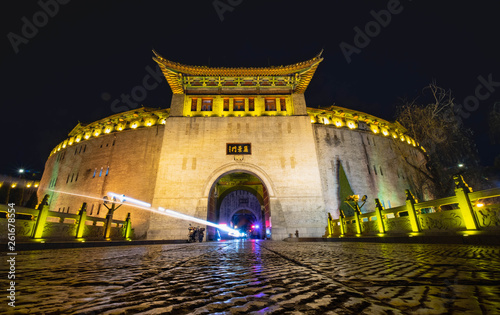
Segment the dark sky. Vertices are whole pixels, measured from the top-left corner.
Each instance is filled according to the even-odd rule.
[[[71,130],[78,122],[91,122],[114,114],[110,104],[122,94],[130,94],[134,87],[140,86],[149,69],[156,69],[151,50],[156,50],[166,58],[186,64],[220,66],[256,66],[283,65],[310,59],[324,48],[324,57],[306,93],[308,107],[337,105],[359,110],[390,120],[394,119],[396,105],[401,104],[401,98],[414,99],[431,80],[452,91],[458,104],[474,95],[481,82],[478,76],[500,83],[499,3],[495,1],[362,1],[219,0],[213,1],[70,1],[55,8],[55,0],[4,2],[0,20],[3,36],[0,61],[2,114],[0,175],[12,173],[21,167],[41,173],[49,153]],[[481,92],[488,93],[464,121],[466,126],[473,130],[483,164],[491,164],[499,149],[490,147],[488,138],[487,113],[500,96],[500,87],[490,86],[490,91],[482,88]],[[148,92],[142,104],[147,107],[168,107],[172,95],[169,87],[164,80],[158,87]],[[364,30],[368,24],[372,36],[358,52],[351,55],[349,64],[340,47],[341,43],[355,45],[355,27]],[[378,29],[372,11],[388,10],[392,11],[389,22],[386,14],[380,13],[386,22]],[[51,16],[43,13],[40,3],[47,3]],[[36,30],[28,27],[35,20]]]

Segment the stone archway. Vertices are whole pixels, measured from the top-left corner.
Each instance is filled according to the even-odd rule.
[[[207,220],[212,222],[230,224],[231,217],[228,211],[233,214],[240,210],[251,210],[259,222],[255,224],[260,230],[258,234],[260,238],[270,237],[272,225],[269,198],[269,191],[264,181],[254,173],[244,170],[233,170],[221,174],[214,179],[211,183],[208,195]],[[208,228],[207,233],[207,239],[210,240],[216,239],[216,228]],[[228,198],[232,199],[230,206],[224,206],[223,202]],[[248,206],[244,203],[247,198]],[[221,206],[223,211],[221,216]]]
[[[204,186],[203,197],[208,198],[211,192],[214,185],[219,179],[225,175],[238,172],[248,173],[253,175],[260,179],[266,188],[268,196],[271,198],[275,196],[275,189],[269,177],[264,170],[254,165],[246,163],[230,163],[220,167],[211,173],[206,182]]]

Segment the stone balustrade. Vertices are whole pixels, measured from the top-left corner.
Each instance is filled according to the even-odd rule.
[[[80,241],[91,240],[130,240],[133,236],[133,230],[131,227],[130,213],[125,221],[119,220],[107,220],[106,218],[87,216],[86,209],[86,204],[84,203],[77,214],[65,213],[49,210],[47,205],[42,205],[36,209],[14,206],[16,218],[16,240],[20,242],[32,240],[38,240],[42,241],[49,240],[67,241],[76,239]],[[8,205],[0,205],[0,227],[3,231],[7,230],[7,221],[6,216]],[[108,237],[104,237],[109,229]]]
[[[406,204],[401,206],[385,209],[377,199],[375,198],[376,210],[372,212],[362,213],[355,211],[354,216],[344,217],[342,213],[338,219],[333,219],[329,213],[328,218],[328,224],[324,237],[363,236],[396,236],[405,235],[409,236],[426,235],[459,234],[468,235],[500,232],[500,203],[498,202],[500,194],[500,188],[496,188],[474,192],[462,181],[455,189],[455,195],[448,197],[430,201],[418,202],[407,189],[406,193],[407,197]]]

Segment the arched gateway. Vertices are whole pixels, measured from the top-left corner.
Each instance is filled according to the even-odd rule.
[[[99,199],[86,199],[78,195],[101,197],[111,191],[198,218],[249,230],[249,226],[259,226],[260,231],[252,230],[252,236],[282,239],[298,230],[302,237],[320,237],[324,234],[328,212],[336,219],[347,195],[357,194],[380,199],[382,203],[395,206],[405,204],[404,189],[409,188],[421,198],[418,190],[425,185],[425,156],[421,147],[407,135],[404,127],[362,112],[336,106],[318,109],[306,107],[304,93],[322,59],[321,54],[307,61],[285,66],[258,68],[219,68],[183,65],[166,59],[155,52],[155,59],[173,92],[170,107],[161,109],[140,108],[114,115],[89,124],[79,123],[53,151],[47,162],[38,193],[38,199],[49,193],[50,210],[76,213],[83,202],[87,203],[87,215],[105,217],[106,211]],[[136,239],[186,239],[189,222],[140,209],[124,206],[115,212],[115,218],[123,220],[130,211]],[[215,230],[208,229],[208,239],[215,239]],[[367,204],[362,211],[374,210],[374,205]]]
[[[208,203],[207,220],[228,226],[248,235],[249,237],[262,239],[271,237],[272,223],[268,189],[262,180],[257,176],[248,172],[234,171],[220,176],[212,185],[208,199]],[[225,238],[225,233],[220,234],[216,229],[208,227],[207,239],[211,240],[221,238]]]

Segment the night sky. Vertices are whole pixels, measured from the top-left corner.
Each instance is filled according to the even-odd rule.
[[[480,90],[487,95],[463,122],[473,130],[483,165],[491,165],[500,148],[489,145],[487,114],[500,96],[500,76],[499,1],[464,2],[454,1],[273,1],[242,0],[174,1],[69,1],[42,1],[4,1],[0,20],[3,37],[1,49],[0,70],[2,81],[1,155],[0,174],[11,174],[22,168],[41,173],[51,150],[62,141],[78,122],[91,122],[114,114],[111,104],[123,94],[130,94],[134,87],[143,85],[143,78],[158,68],[152,58],[154,48],[165,58],[185,64],[219,66],[279,66],[311,59],[324,48],[323,59],[305,95],[309,107],[336,105],[363,111],[388,120],[394,120],[396,107],[404,99],[414,99],[432,79],[440,86],[453,91],[457,104],[475,95],[481,76],[494,82],[489,88]],[[141,104],[146,107],[165,108],[170,105],[171,91],[164,79],[157,87],[148,92]],[[371,36],[369,42],[355,41],[356,29],[365,30],[367,25]],[[341,48],[341,42],[356,49],[347,59]],[[45,2],[50,14],[41,13]],[[377,23],[374,14],[384,21]],[[126,109],[122,102],[117,108]],[[30,26],[35,21],[36,31]]]

